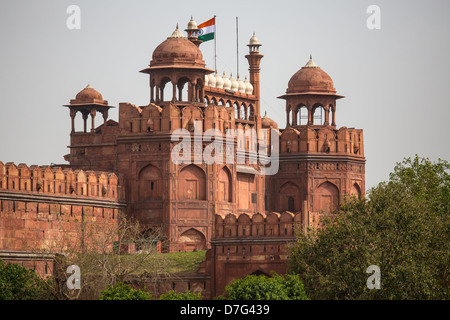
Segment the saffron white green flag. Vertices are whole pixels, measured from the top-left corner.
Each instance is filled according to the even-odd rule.
[[[215,35],[215,17],[205,22],[198,25],[198,39],[203,41],[204,42],[211,40],[213,40]]]

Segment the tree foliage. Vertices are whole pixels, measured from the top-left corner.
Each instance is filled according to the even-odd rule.
[[[187,290],[184,292],[178,292],[174,290],[170,290],[170,291],[161,295],[159,299],[162,300],[199,300],[203,299],[201,293],[196,293],[189,290]]]
[[[297,243],[290,248],[290,270],[300,275],[305,285],[308,296],[314,299],[449,299],[450,252],[449,248],[450,238],[449,208],[450,190],[449,162],[440,159],[435,163],[417,156],[413,159],[408,158],[397,164],[390,176],[390,181],[381,183],[370,191],[366,200],[348,199],[333,216],[325,219],[319,228],[311,229],[305,234],[299,233]],[[372,275],[365,272],[370,265],[378,265],[381,271],[381,289],[367,289],[367,278]]]
[[[49,288],[47,281],[40,278],[34,270],[27,269],[19,264],[11,263],[5,263],[0,259],[0,300],[45,300],[52,299],[53,297]]]
[[[297,275],[281,275],[273,274],[271,278],[264,275],[249,275],[241,279],[236,279],[226,286],[224,294],[217,299],[232,300],[307,300],[304,288],[302,283]]]
[[[158,282],[161,277],[171,277],[167,267],[169,263],[165,256],[158,253],[156,243],[163,238],[162,234],[159,229],[147,229],[137,221],[130,218],[120,218],[114,223],[105,220],[99,221],[90,215],[85,214],[80,221],[71,221],[72,228],[68,230],[63,229],[64,224],[61,224],[63,238],[61,242],[65,247],[53,247],[51,251],[65,253],[57,258],[55,263],[56,291],[59,299],[96,299],[105,288],[114,286],[118,282],[138,281],[142,279],[151,285]],[[77,265],[80,269],[80,289],[69,290],[66,285],[67,279],[71,275],[65,271],[69,265]]]
[[[109,286],[104,290],[101,293],[99,300],[151,300],[151,295],[144,290],[140,289],[134,289],[129,285],[121,282],[117,282],[114,286]]]

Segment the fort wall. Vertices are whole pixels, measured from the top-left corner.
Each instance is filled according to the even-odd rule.
[[[34,268],[43,276],[52,274],[53,268],[52,255],[63,252],[67,246],[67,240],[76,238],[79,234],[79,221],[91,221],[99,225],[114,225],[123,213],[125,205],[122,201],[122,189],[118,187],[119,179],[116,175],[112,173],[65,169],[46,166],[29,166],[22,164],[17,166],[13,163],[4,164],[0,161],[0,259],[11,262],[19,262],[25,266]]]

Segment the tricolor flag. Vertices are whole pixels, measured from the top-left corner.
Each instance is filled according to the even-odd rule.
[[[215,36],[215,17],[205,22],[198,25],[198,39],[203,41],[204,42],[211,40],[213,40]]]

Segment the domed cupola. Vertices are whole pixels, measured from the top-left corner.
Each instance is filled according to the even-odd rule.
[[[171,66],[180,67],[186,66],[191,67],[205,68],[205,63],[201,52],[198,47],[182,34],[182,33],[177,26],[173,33],[154,50],[150,64],[150,67],[167,67]]]
[[[316,93],[324,93],[335,94],[336,92],[333,82],[330,76],[318,66],[315,63],[310,55],[310,59],[304,67],[303,67],[294,74],[289,81],[288,86],[286,93],[288,94],[293,93]]]
[[[170,102],[175,103],[189,102],[202,103],[203,99],[203,89],[206,85],[211,87],[215,87],[216,78],[211,74],[214,71],[207,68],[201,51],[197,45],[190,40],[195,40],[196,22],[191,18],[187,28],[189,38],[184,36],[177,26],[170,36],[160,44],[156,48],[153,52],[149,67],[140,72],[150,74],[150,103]],[[171,85],[171,90],[167,90],[164,96],[164,89]],[[187,90],[184,90],[187,94],[183,94],[183,91],[187,86]]]
[[[84,89],[79,92],[76,96],[74,103],[90,103],[99,102],[103,103],[103,98],[101,94],[96,90],[88,84]]]
[[[288,83],[288,87],[285,94],[277,98],[286,99],[286,125],[291,126],[308,125],[335,126],[336,100],[344,97],[336,94],[333,81],[330,76],[315,63],[310,55],[309,61],[299,70],[292,76]]]
[[[261,122],[262,128],[271,128],[278,129],[278,125],[275,121],[268,117],[267,112],[267,110],[264,115]]]

